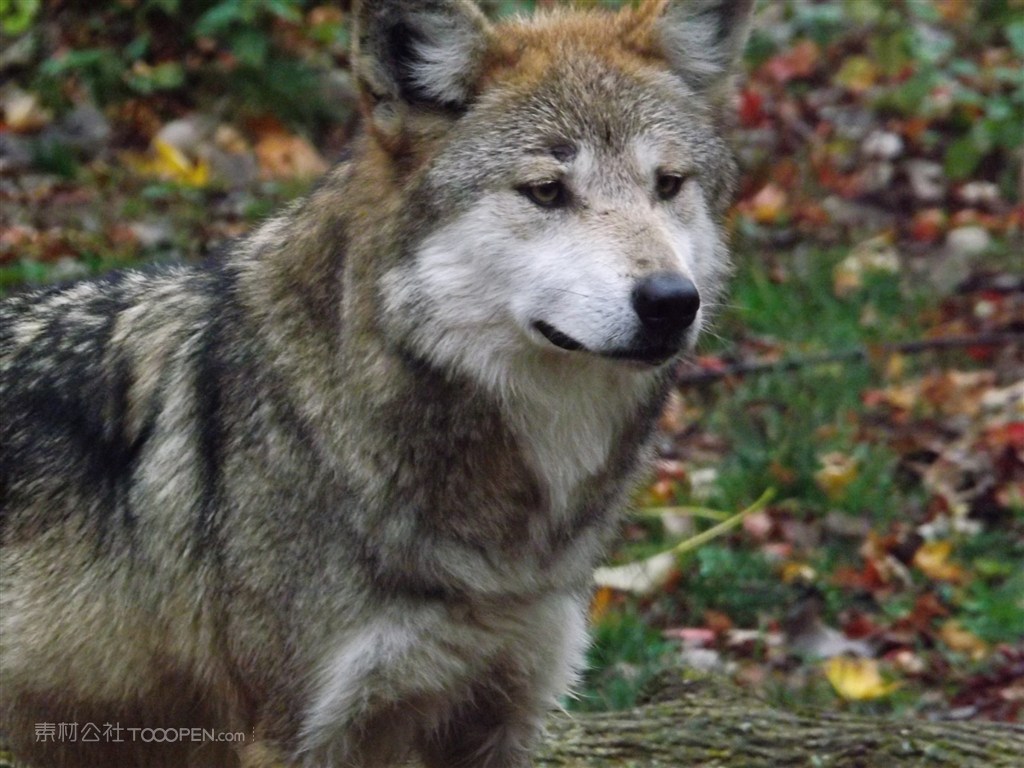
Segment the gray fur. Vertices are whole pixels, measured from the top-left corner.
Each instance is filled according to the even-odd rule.
[[[558,350],[515,323],[510,287],[528,271],[537,236],[579,240],[608,262],[623,286],[665,266],[688,270],[707,300],[721,291],[727,260],[720,224],[735,172],[710,106],[672,65],[626,72],[570,39],[539,82],[497,74],[493,82],[477,79],[502,28],[491,29],[466,2],[381,0],[356,11],[364,26],[357,34],[369,133],[311,195],[260,227],[218,263],[152,272],[130,272],[11,298],[0,304],[0,510],[4,551],[0,576],[0,725],[19,756],[37,766],[355,766],[373,768],[417,756],[427,768],[526,768],[546,712],[569,687],[581,662],[591,569],[612,535],[671,379],[671,365],[635,365],[602,357],[601,348],[631,343],[619,308],[540,293],[528,307],[594,332],[593,353]],[[244,743],[45,743],[36,739],[35,723],[90,722],[136,727],[202,727],[245,734]],[[386,28],[397,20],[419,26],[433,47],[396,82],[388,60]],[[575,202],[563,211],[540,211],[520,193],[538,170],[563,174]],[[652,169],[669,162],[692,178],[671,203],[651,198]],[[552,273],[588,275],[587,248],[569,265],[549,248]],[[458,24],[450,58],[439,53],[438,17]]]

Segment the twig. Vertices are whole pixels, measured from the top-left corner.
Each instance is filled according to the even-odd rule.
[[[955,336],[916,340],[907,342],[878,344],[813,356],[789,358],[765,362],[743,362],[712,369],[693,366],[677,375],[677,384],[681,386],[709,383],[724,379],[765,373],[780,372],[843,362],[866,361],[872,358],[892,354],[918,354],[926,351],[957,348],[1001,346],[1015,344],[1024,344],[1024,332],[994,332],[969,336]]]
[[[775,496],[775,488],[767,488],[758,499],[746,508],[716,525],[675,545],[671,550],[676,555],[694,550],[739,524],[752,513],[760,510],[767,506]]]

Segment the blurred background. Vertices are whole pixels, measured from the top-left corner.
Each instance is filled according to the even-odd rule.
[[[628,707],[658,670],[680,665],[718,672],[778,704],[943,718],[1019,720],[1024,708],[1024,228],[1024,0],[761,0],[734,107],[735,143],[745,174],[730,220],[737,265],[731,298],[695,360],[679,368],[679,389],[661,419],[657,468],[639,494],[620,546],[597,575],[592,663],[576,709]],[[295,0],[0,0],[0,291],[81,277],[140,262],[191,262],[212,255],[311,184],[343,152],[357,126],[348,61],[348,3]],[[495,16],[558,4],[541,0],[492,0],[483,4]]]

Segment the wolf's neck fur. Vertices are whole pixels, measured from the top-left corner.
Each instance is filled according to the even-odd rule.
[[[507,379],[514,383],[499,394],[505,415],[526,461],[546,488],[546,502],[550,513],[556,517],[570,514],[581,485],[605,470],[628,422],[636,419],[644,402],[654,396],[657,377],[650,372],[627,371],[610,367],[605,361],[567,356],[561,352],[543,353],[523,354],[517,370],[507,370]]]

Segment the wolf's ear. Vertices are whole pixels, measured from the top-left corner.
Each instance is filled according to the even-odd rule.
[[[354,68],[361,93],[373,104],[401,102],[413,107],[459,111],[466,105],[486,47],[488,24],[480,10],[470,0],[364,0],[355,4]]]
[[[662,0],[654,3],[658,12],[654,32],[659,49],[674,71],[698,90],[717,98],[723,96],[726,87],[739,64],[749,33],[755,0]]]

